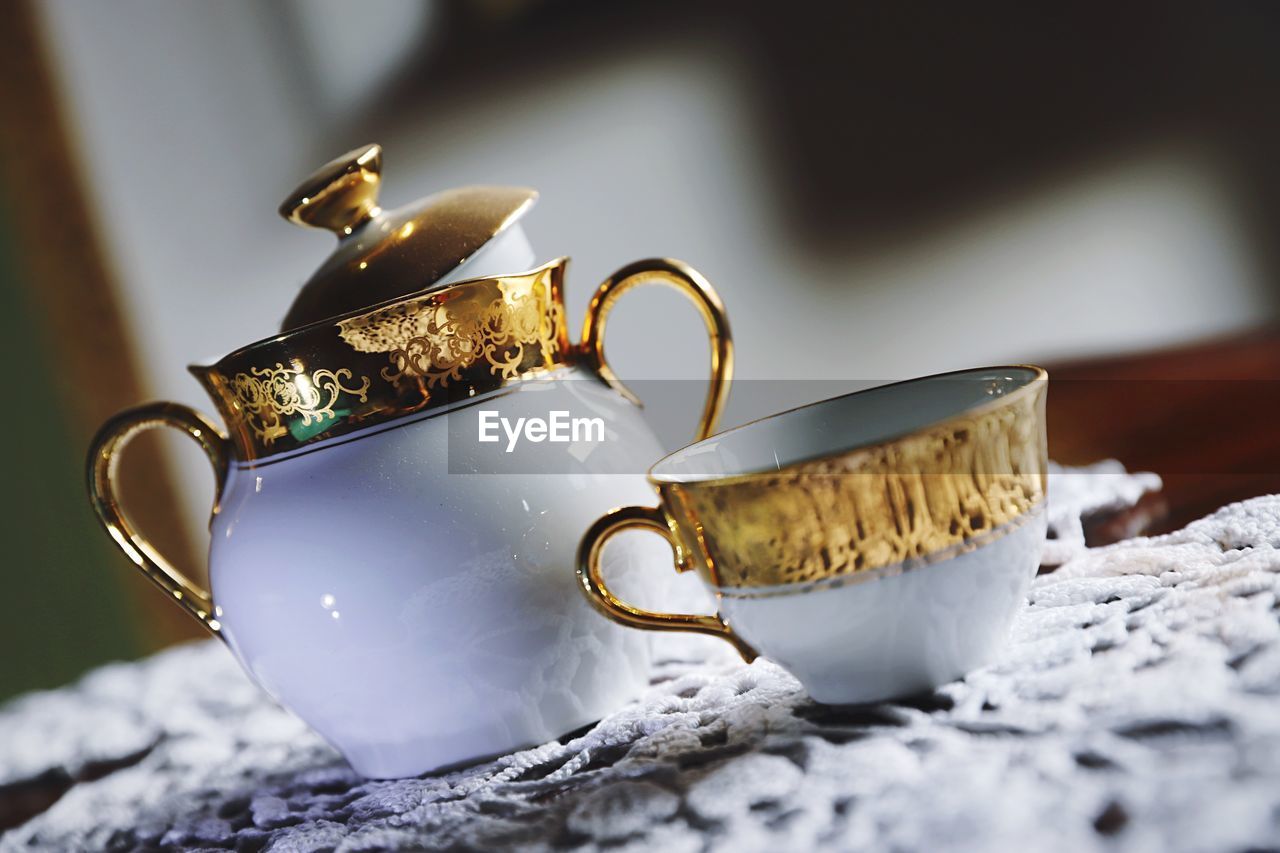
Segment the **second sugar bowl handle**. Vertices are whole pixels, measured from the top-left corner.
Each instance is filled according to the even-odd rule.
[[[589,363],[610,386],[636,404],[640,402],[613,373],[605,358],[604,337],[607,317],[618,297],[637,286],[658,283],[674,288],[689,298],[698,310],[707,328],[711,353],[711,374],[706,402],[699,422],[695,440],[700,440],[712,434],[727,399],[733,370],[733,346],[727,317],[723,304],[712,286],[698,271],[676,259],[654,258],[634,262],[617,271],[599,286],[590,303],[585,316],[580,350]]]

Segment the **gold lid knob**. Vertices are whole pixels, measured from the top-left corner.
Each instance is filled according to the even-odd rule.
[[[378,213],[377,199],[381,173],[381,147],[375,143],[355,149],[331,161],[319,169],[295,189],[279,208],[280,214],[290,221],[300,225],[331,230],[341,237],[352,233],[353,229]]]

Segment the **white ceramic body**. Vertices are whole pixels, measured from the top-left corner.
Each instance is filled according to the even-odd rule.
[[[610,507],[653,499],[642,473],[663,451],[636,408],[591,375],[573,366],[475,401],[509,414],[587,409],[606,418],[608,439],[589,446],[563,444],[554,471],[543,474],[450,474],[448,418],[438,415],[394,422],[258,465],[233,468],[212,526],[211,586],[225,637],[245,667],[263,687],[341,750],[356,770],[369,777],[403,777],[545,741],[598,719],[637,695],[648,682],[649,638],[601,619],[575,588],[573,553],[583,529]],[[653,580],[670,575],[668,549],[644,539],[618,542],[608,556],[611,579],[631,595],[662,598]],[[646,583],[628,582],[626,574],[651,563]]]
[[[719,608],[733,630],[759,651],[790,671],[816,701],[831,704],[863,703],[916,694],[936,688],[992,661],[1005,640],[1012,618],[1025,599],[1028,586],[1038,570],[1046,523],[1043,507],[1013,529],[970,551],[914,567],[900,565],[874,571],[841,586],[825,582],[785,586],[771,595],[744,597],[741,590],[723,590]]]

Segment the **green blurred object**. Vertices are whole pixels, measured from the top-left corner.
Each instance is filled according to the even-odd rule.
[[[21,257],[15,245],[11,210],[0,207],[0,364],[4,365],[11,401],[20,401],[21,409],[11,409],[0,431],[6,477],[0,504],[0,532],[6,549],[0,572],[0,700],[30,689],[62,685],[93,666],[114,659],[136,657],[144,651],[132,604],[118,582],[119,563],[88,505],[84,482],[84,454],[88,436],[79,436],[62,395],[75,390],[59,373],[60,361],[36,300],[27,290]]]

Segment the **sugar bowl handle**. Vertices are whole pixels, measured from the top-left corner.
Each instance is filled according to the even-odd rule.
[[[694,440],[700,440],[712,434],[727,399],[733,370],[733,345],[728,321],[723,304],[712,285],[697,271],[678,259],[657,258],[637,261],[617,271],[599,286],[587,309],[579,348],[584,357],[604,381],[629,400],[639,405],[640,401],[615,375],[605,359],[604,337],[607,318],[616,300],[630,289],[649,283],[660,283],[678,290],[694,303],[707,328],[711,353],[711,374],[707,397]]]
[[[748,664],[757,657],[757,652],[737,635],[719,615],[673,614],[650,611],[630,605],[615,596],[606,586],[602,576],[600,562],[604,546],[612,535],[628,529],[646,529],[661,534],[673,548],[677,572],[689,569],[687,554],[683,554],[668,525],[661,509],[655,507],[629,506],[612,510],[600,518],[588,529],[579,546],[576,572],[580,587],[594,607],[607,618],[626,626],[645,630],[693,632],[718,637],[731,644]]]
[[[216,487],[213,512],[217,513],[223,485],[231,457],[231,447],[228,439],[212,421],[189,407],[174,403],[153,403],[123,411],[104,424],[92,441],[88,457],[88,486],[92,503],[101,522],[120,548],[146,576],[174,598],[183,608],[216,636],[223,638],[210,593],[196,584],[159,554],[146,538],[139,533],[122,509],[115,491],[114,479],[120,451],[137,433],[163,426],[175,428],[199,443],[214,468]]]

